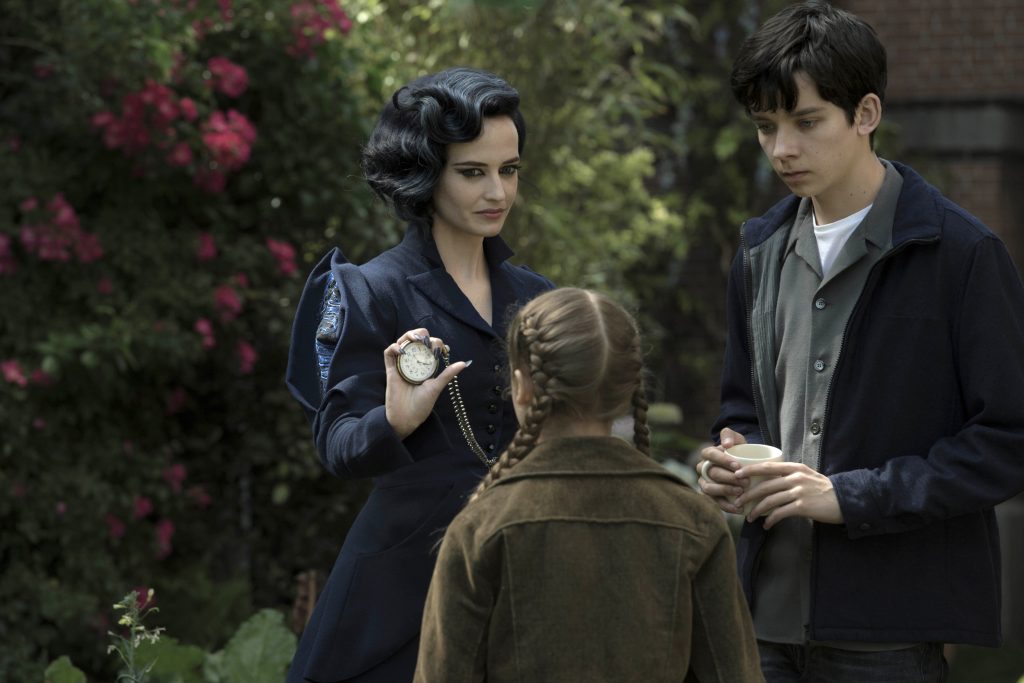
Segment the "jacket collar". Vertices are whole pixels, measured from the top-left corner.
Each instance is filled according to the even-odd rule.
[[[437,306],[458,320],[490,336],[504,337],[504,312],[510,302],[506,300],[511,294],[513,288],[502,268],[504,262],[515,253],[500,236],[484,238],[483,247],[491,278],[492,300],[492,324],[488,325],[445,269],[435,242],[427,228],[411,224],[398,248],[408,253],[421,256],[426,262],[427,270],[407,276],[407,281]]]
[[[443,268],[443,263],[429,227],[412,223],[407,226],[405,235],[399,246],[403,249],[423,256],[433,268]],[[500,235],[483,239],[484,254],[489,266],[492,270],[497,268],[515,253]]]
[[[541,442],[519,463],[505,473],[495,482],[495,486],[527,478],[610,476],[648,476],[665,477],[683,484],[682,481],[654,460],[635,449],[632,445],[617,437],[564,437]]]
[[[930,241],[940,237],[942,223],[941,194],[910,167],[898,162],[890,161],[891,166],[903,177],[903,183],[896,206],[892,229],[892,246],[897,247],[909,241]],[[781,228],[791,224],[801,203],[801,198],[791,194],[779,202],[760,217],[748,220],[743,229],[747,247],[756,247]]]

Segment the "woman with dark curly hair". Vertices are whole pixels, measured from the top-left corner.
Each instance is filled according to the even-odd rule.
[[[366,181],[409,225],[402,243],[360,266],[350,265],[336,248],[315,267],[304,289],[295,320],[286,382],[311,419],[316,449],[325,468],[340,478],[374,477],[374,488],[348,534],[293,659],[287,682],[411,681],[415,667],[422,611],[435,560],[433,550],[443,531],[517,429],[516,418],[505,391],[503,339],[508,319],[519,306],[554,285],[530,270],[506,262],[513,253],[499,235],[516,196],[525,129],[517,91],[491,73],[459,67],[421,78],[398,90],[385,107],[362,156]]]

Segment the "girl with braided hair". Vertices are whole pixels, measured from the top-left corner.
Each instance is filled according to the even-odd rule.
[[[750,617],[738,583],[731,535],[719,510],[650,458],[641,339],[634,319],[610,298],[585,289],[565,288],[543,293],[518,311],[507,332],[512,402],[521,427],[448,529],[440,548],[424,611],[416,683],[531,681],[562,683],[586,681],[762,681]],[[635,418],[633,445],[611,435],[613,419],[631,412]]]

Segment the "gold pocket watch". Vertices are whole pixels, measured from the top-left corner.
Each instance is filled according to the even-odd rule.
[[[400,345],[401,352],[397,359],[397,369],[402,379],[411,384],[418,385],[433,377],[436,373],[439,365],[439,361],[433,350],[423,342],[411,340],[407,340]],[[444,347],[447,356],[448,348]]]
[[[419,385],[436,375],[439,365],[439,359],[431,347],[418,340],[408,340],[399,345],[402,352],[398,356],[396,365],[398,372],[402,379],[411,384]],[[475,438],[471,428],[457,378],[455,376],[448,385],[458,425],[470,449],[486,467],[492,466],[497,459],[488,457]],[[450,348],[445,344],[439,353],[448,367]]]

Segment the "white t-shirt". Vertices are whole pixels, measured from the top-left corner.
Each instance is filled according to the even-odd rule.
[[[815,215],[813,219],[813,230],[816,238],[822,270],[823,279],[828,277],[831,268],[846,242],[873,206],[872,204],[855,213],[831,223],[823,225],[818,224]]]

